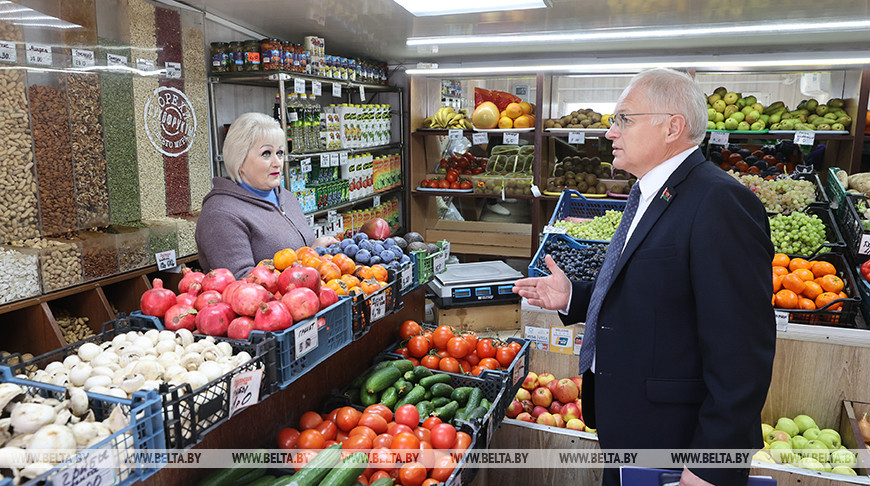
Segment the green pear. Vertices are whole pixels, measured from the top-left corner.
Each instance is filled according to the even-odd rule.
[[[714,121],[711,120],[707,122],[707,130],[714,130],[716,125]]]
[[[750,112],[754,111],[752,107],[750,106],[745,106],[740,110],[744,115],[748,115]]]
[[[727,92],[728,92],[726,88],[721,86],[719,87],[718,87],[714,90],[714,94],[718,94],[720,97],[724,97]]]
[[[719,130],[726,130],[725,122],[723,121],[717,121],[716,124],[716,129]]]
[[[760,120],[764,122],[766,124],[771,123],[770,121],[771,115],[763,114],[763,112],[760,116]]]
[[[743,131],[750,130],[750,125],[748,122],[744,121],[740,122],[739,121],[737,129]]]
[[[722,98],[723,101],[727,104],[734,104],[738,101],[739,97],[738,93],[732,92],[727,92]]]
[[[752,105],[757,103],[757,99],[755,96],[751,95],[750,96],[744,97],[744,99],[747,104],[748,105]]]
[[[736,103],[734,104],[736,104],[738,108],[742,109],[746,106],[746,102],[744,98],[740,97],[739,97]]]
[[[708,118],[709,120],[713,120],[717,111],[711,107],[712,108],[708,108],[707,113],[708,111]]]
[[[734,112],[729,118],[736,120],[738,123],[745,120],[745,114],[741,112]]]
[[[815,422],[812,418],[807,415],[798,415],[793,419],[794,423],[798,426],[800,435],[806,431],[811,428],[818,428]]]
[[[760,116],[761,116],[760,112],[756,111],[757,110],[752,110],[746,116],[745,120],[749,123],[751,124],[756,122],[760,120]]]
[[[724,122],[724,129],[729,130],[737,130],[739,124],[738,121],[733,118],[727,118]],[[717,126],[718,128],[718,123]]]
[[[809,99],[811,100],[807,100],[806,105],[805,103],[804,108],[810,111],[815,111],[818,106],[819,106],[819,102],[818,101],[814,99]]]
[[[842,116],[837,119],[837,122],[843,124],[844,126],[848,126],[851,124],[852,120],[851,116],[845,115],[847,116]]]
[[[846,129],[844,125],[840,123],[835,123],[831,125],[831,129],[834,130],[838,131],[842,131]]]
[[[798,466],[802,468],[822,472],[824,472],[825,468],[821,462],[811,457],[804,457],[799,461]]]
[[[835,466],[841,466],[854,467],[857,463],[855,454],[848,450],[839,449],[830,453],[830,462]]]
[[[764,108],[762,104],[756,102],[751,104],[753,110],[760,112],[763,112]]]
[[[835,121],[838,119],[838,115],[832,112],[831,112],[824,114],[824,118],[834,121]]]
[[[707,100],[711,105],[723,98],[718,93],[714,93],[710,95],[709,95],[707,99]]]
[[[774,461],[781,464],[791,462],[796,458],[788,441],[775,441],[770,444],[770,448],[768,451]]]
[[[851,467],[841,466],[837,466],[833,468],[831,472],[839,474],[857,476],[857,474]]]
[[[754,131],[759,131],[764,130],[765,126],[765,124],[762,120],[758,120],[750,125],[750,129]]]
[[[800,451],[806,448],[806,446],[809,440],[802,436],[798,435],[791,438],[790,443],[793,450]]]
[[[716,112],[714,116],[714,120],[712,120],[718,123],[719,122],[723,122],[725,118],[724,114],[719,112]]]
[[[712,104],[713,109],[718,112],[723,112],[726,108],[726,103],[722,100],[721,99],[716,101]]]
[[[819,436],[819,440],[822,440],[823,437],[831,437],[830,444],[832,444],[828,447],[836,449],[840,447],[841,443],[841,438],[840,434],[836,431],[832,429],[821,429]]]
[[[829,449],[826,443],[818,440],[810,440],[806,445],[803,451],[804,457],[812,457],[821,463],[829,462]]]
[[[820,115],[818,116],[822,116],[824,115],[829,111],[829,107],[826,105],[818,105],[815,110],[816,114]]]
[[[735,105],[727,105],[724,110],[723,113],[724,117],[728,118],[729,117],[735,113],[740,112],[739,108]]]
[[[844,102],[842,99],[838,98],[832,98],[832,99],[828,101],[827,105],[830,107],[835,108],[841,108],[844,106]]]
[[[782,114],[780,113],[775,113],[771,115],[770,115],[768,120],[771,124],[775,123],[779,123],[782,119]]]
[[[811,114],[807,116],[807,122],[811,123],[815,121],[818,117],[819,119],[819,115],[813,114]]]
[[[802,435],[808,439],[811,440],[815,440],[817,439],[819,434],[820,434],[820,430],[816,427],[811,427],[803,432]]]
[[[780,124],[780,128],[783,130],[793,130],[795,126],[796,122],[794,119],[784,119]]]

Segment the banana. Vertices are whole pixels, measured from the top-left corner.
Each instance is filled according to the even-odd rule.
[[[468,119],[463,119],[462,122],[465,129],[472,129],[473,127],[471,123]]]
[[[441,107],[436,113],[435,117],[438,127],[442,128],[447,126],[449,122],[449,118],[453,111],[451,107]]]
[[[465,118],[461,113],[454,113],[451,117],[448,123],[449,124],[454,124],[460,120]]]
[[[430,117],[425,118],[422,123],[423,123],[423,127],[432,127],[433,120],[433,116],[428,116]]]

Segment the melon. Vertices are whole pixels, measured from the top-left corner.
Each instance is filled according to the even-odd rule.
[[[499,111],[497,107],[494,103],[488,101],[480,104],[476,107],[472,115],[472,122],[475,127],[481,129],[490,129],[494,128],[498,125],[499,115]]]

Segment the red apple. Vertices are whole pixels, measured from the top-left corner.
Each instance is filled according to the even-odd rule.
[[[538,386],[537,381],[537,375],[533,372],[529,372],[523,382],[521,386],[525,389],[530,390],[534,390]]]
[[[555,421],[555,426],[561,428],[565,428],[566,423],[562,416],[558,414],[554,414],[553,417]]]
[[[560,414],[563,407],[563,403],[557,400],[553,400],[551,404],[548,408],[549,412],[555,415]]]
[[[519,388],[515,396],[516,399],[521,401],[524,400],[531,400],[531,392],[528,390],[524,388]]]
[[[541,425],[555,426],[556,424],[555,417],[548,412],[544,412],[538,415],[535,422]]]
[[[578,398],[579,394],[578,388],[572,380],[565,378],[557,381],[557,383],[552,391],[554,398],[564,403],[572,402]]]
[[[518,420],[534,423],[536,421],[535,420],[530,414],[526,412],[522,412],[515,418]]]
[[[531,400],[521,400],[520,402],[523,408],[523,411],[530,413],[532,412],[535,407]]]
[[[564,405],[561,410],[561,414],[566,422],[572,419],[580,418],[581,412],[579,407],[573,402]]]
[[[536,419],[537,419],[537,417],[544,413],[549,413],[546,408],[538,406],[535,406],[531,413],[531,416]]]
[[[576,430],[580,431],[584,431],[586,427],[583,421],[577,418],[574,418],[567,421],[565,427],[568,429]]]
[[[523,406],[518,400],[513,400],[507,408],[506,413],[507,418],[516,418],[519,414],[523,412]]]
[[[532,394],[532,401],[535,405],[540,406],[545,408],[549,407],[553,400],[552,393],[547,388],[543,387],[537,387]]]
[[[541,386],[545,386],[550,382],[556,379],[554,375],[551,373],[543,373],[539,375],[538,376],[538,385]]]
[[[582,377],[576,376],[570,378],[575,384],[580,392],[581,390],[582,392]]]

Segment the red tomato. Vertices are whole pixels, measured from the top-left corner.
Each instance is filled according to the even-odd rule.
[[[453,425],[443,423],[434,426],[431,431],[431,442],[434,448],[439,449],[450,449],[456,440],[457,431]]]
[[[416,322],[412,320],[406,320],[401,324],[399,332],[401,340],[406,340],[415,335],[419,335],[422,331],[422,327]]]
[[[421,181],[420,186],[420,187],[425,188],[430,188],[429,181],[425,179]]]
[[[485,338],[480,340],[479,340],[476,347],[478,356],[482,359],[485,358],[494,358],[496,354],[496,349],[491,338]]]
[[[450,187],[450,182],[445,179],[446,180],[440,180],[439,183],[439,188],[444,189],[449,189]]]
[[[386,448],[375,447],[369,454],[369,461],[372,468],[377,471],[388,471],[394,468],[394,453]]]
[[[415,405],[410,404],[406,404],[397,408],[395,414],[395,419],[397,424],[405,425],[412,429],[418,426],[420,419],[419,412]]]
[[[342,444],[342,449],[345,451],[353,450],[362,451],[369,451],[373,446],[373,439],[366,435],[359,434],[348,437]]]
[[[399,480],[403,486],[421,486],[427,475],[427,470],[423,465],[417,462],[413,462],[402,465],[402,466],[399,472]]]
[[[431,478],[435,479],[436,481],[445,482],[453,472],[456,466],[456,462],[450,454],[444,454],[435,459],[435,465],[430,474]]]
[[[462,181],[460,184],[460,189],[466,190],[468,189],[472,189],[472,183],[469,181]]]
[[[456,182],[458,179],[458,175],[459,175],[458,171],[451,169],[452,170],[448,170],[447,175],[446,173],[445,179],[451,183]]]
[[[480,366],[474,366],[471,371],[471,375],[475,376],[479,376],[482,372],[484,368],[483,368]]]
[[[458,360],[454,358],[450,357],[442,358],[439,364],[439,369],[442,371],[457,373],[461,372],[460,371],[460,366]]]
[[[426,419],[422,424],[423,427],[431,430],[433,427],[437,425],[442,423],[441,419],[438,417],[434,417],[434,416]]]
[[[417,438],[423,443],[424,442],[431,443],[431,431],[428,429],[419,426],[414,429],[414,433]]]
[[[470,435],[459,430],[456,434],[456,442],[453,444],[452,449],[463,450],[467,450],[470,445],[472,439]]]
[[[299,421],[300,429],[303,430],[312,429],[318,426],[324,419],[318,413],[311,411],[306,411],[301,417]]]
[[[381,416],[388,422],[393,421],[393,413],[390,408],[384,405],[380,404],[374,404],[367,407],[364,411],[364,413],[373,413]]]
[[[419,365],[420,365],[420,363],[418,359],[414,357],[410,356],[405,359],[408,359],[415,367]]]
[[[318,454],[318,451],[310,450],[305,450],[298,452],[292,460],[293,464],[293,468],[297,471],[299,471]]]
[[[439,369],[439,363],[441,359],[438,355],[425,355],[420,361],[421,365],[427,368],[432,369]]]
[[[337,428],[334,422],[326,420],[313,429],[321,433],[327,441],[335,439],[337,432]]]
[[[395,423],[389,427],[387,433],[395,437],[397,435],[403,432],[410,433],[414,432],[412,428],[403,424]]]
[[[322,449],[325,440],[321,433],[313,429],[308,429],[301,432],[297,444],[298,447],[304,449]]]
[[[461,188],[461,186],[459,182],[455,181],[450,184],[450,189],[453,190],[457,190]]]
[[[516,352],[509,346],[501,346],[497,351],[496,358],[502,367],[505,368],[509,367],[512,362],[516,356]]]
[[[377,436],[373,441],[373,448],[390,448],[393,440],[393,436],[388,433],[384,433]]]
[[[469,342],[463,338],[457,336],[450,339],[447,344],[447,349],[451,356],[458,359],[464,358],[470,351],[471,347]]]
[[[359,426],[364,426],[370,428],[377,434],[385,433],[388,427],[387,422],[382,416],[375,413],[365,413],[361,415],[359,422]]]
[[[465,359],[459,359],[458,362],[460,370],[460,373],[467,374],[472,370],[473,366]]]
[[[513,350],[515,354],[519,354],[523,346],[519,343],[514,341],[514,342],[509,343],[508,346]]]
[[[470,353],[464,358],[472,367],[477,365],[479,363],[480,359],[477,354],[475,350],[474,352]]]
[[[410,338],[407,345],[410,355],[417,358],[423,357],[430,349],[430,345],[428,340],[423,336],[418,335]]]
[[[373,483],[378,480],[380,479],[387,478],[391,478],[390,474],[386,471],[381,470],[383,471],[376,471],[371,475],[369,479],[371,483]]]
[[[453,329],[450,326],[444,325],[438,327],[433,331],[432,338],[432,343],[436,349],[441,350],[445,350],[450,339],[454,337]]]
[[[395,451],[404,450],[417,450],[420,446],[420,442],[417,436],[412,432],[402,432],[394,436],[393,441],[390,448]]]
[[[481,368],[486,369],[495,370],[499,368],[500,364],[498,360],[489,356],[488,358],[482,358],[478,364]]]
[[[339,429],[345,432],[351,431],[358,423],[362,413],[352,407],[342,407],[338,412],[336,416],[336,424]]]
[[[277,437],[277,441],[279,449],[295,449],[297,444],[300,433],[299,431],[293,428],[284,428],[279,431]]]
[[[397,349],[396,349],[395,353],[400,355],[406,358],[410,356],[410,354],[407,348],[408,347],[401,347]]]
[[[368,437],[373,440],[378,434],[374,430],[367,426],[360,425],[351,430],[348,435],[351,437],[357,435],[364,435]]]

